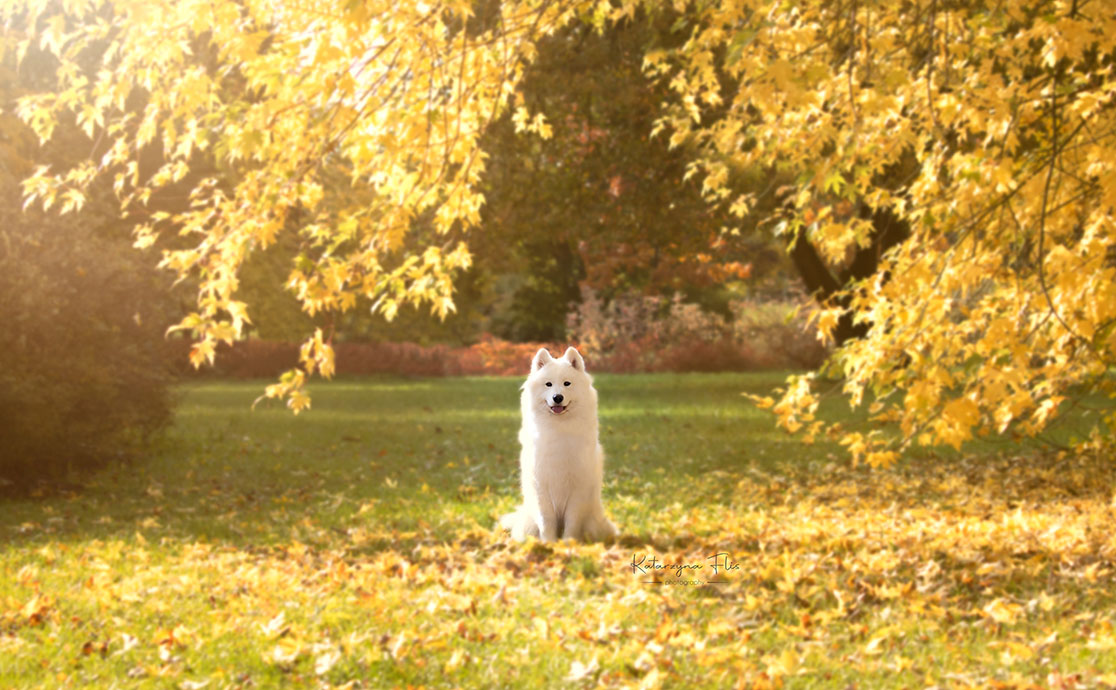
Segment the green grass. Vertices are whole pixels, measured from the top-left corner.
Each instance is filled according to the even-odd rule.
[[[1112,466],[1079,458],[1019,458],[1004,452],[965,456],[922,453],[885,472],[852,468],[827,441],[804,447],[782,433],[740,393],[766,394],[784,375],[766,374],[599,376],[602,440],[606,450],[606,507],[624,536],[610,545],[517,545],[492,529],[496,518],[517,502],[518,381],[505,379],[346,380],[314,385],[312,410],[297,417],[277,406],[249,408],[264,383],[202,383],[184,387],[175,425],[147,461],[103,472],[83,491],[0,503],[0,687],[264,687],[291,686],[566,687],[571,685],[865,687],[1057,685],[1065,677],[1084,687],[1116,684]],[[704,565],[718,552],[740,565],[714,578],[707,567],[675,579],[670,571],[633,573],[633,558]],[[667,583],[690,579],[723,583],[686,586]],[[831,419],[848,415],[835,403],[825,410]]]

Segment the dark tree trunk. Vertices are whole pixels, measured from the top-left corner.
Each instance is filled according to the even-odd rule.
[[[908,238],[910,234],[910,226],[887,209],[881,209],[874,212],[871,217],[873,229],[869,246],[857,249],[852,261],[835,277],[811,243],[801,236],[792,241],[790,256],[807,289],[816,300],[823,305],[840,307],[844,310],[834,330],[835,343],[839,347],[849,340],[864,337],[870,325],[864,323],[854,324],[854,314],[849,308],[851,298],[849,294],[837,294],[852,287],[854,283],[876,274],[880,259],[884,252]],[[868,210],[862,207],[861,212],[866,214]]]

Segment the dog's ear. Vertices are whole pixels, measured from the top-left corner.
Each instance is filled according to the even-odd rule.
[[[569,361],[574,368],[584,372],[585,368],[584,360],[578,351],[573,347],[569,347],[563,356],[563,358]]]
[[[546,348],[540,348],[537,352],[532,360],[531,371],[533,373],[554,359]]]

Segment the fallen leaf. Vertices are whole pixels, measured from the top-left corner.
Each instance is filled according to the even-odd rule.
[[[583,664],[579,661],[574,661],[571,665],[570,671],[566,678],[567,681],[576,682],[593,676],[599,669],[599,663],[595,656],[588,664]]]

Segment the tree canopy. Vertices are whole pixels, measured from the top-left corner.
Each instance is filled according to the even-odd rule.
[[[869,247],[880,230],[870,216],[883,210],[909,230],[909,236],[878,256],[878,267],[817,313],[822,332],[831,333],[848,313],[865,334],[839,348],[831,365],[853,405],[870,397],[873,419],[899,422],[901,438],[889,440],[882,431],[842,435],[854,457],[875,464],[892,462],[897,446],[962,442],[985,433],[1039,435],[1072,396],[1113,390],[1109,372],[1116,347],[1116,287],[1113,256],[1116,174],[1113,61],[1116,16],[1105,2],[926,3],[837,2],[713,4],[692,6],[684,46],[647,55],[648,70],[669,82],[677,96],[660,122],[674,140],[700,149],[692,168],[703,177],[707,196],[745,217],[754,199],[750,194],[735,195],[728,181],[732,170],[758,167],[788,177],[783,211],[774,228],[795,243],[809,242],[831,266],[841,266],[858,248]],[[794,378],[780,401],[769,400],[784,427],[814,435],[825,426],[813,417],[819,400],[810,375]],[[848,210],[859,203],[870,209],[868,216]],[[647,5],[628,3],[629,15]]]
[[[47,51],[58,63],[53,89],[21,98],[18,114],[45,141],[62,117],[72,117],[90,138],[93,153],[85,162],[63,171],[39,167],[24,183],[28,201],[69,210],[80,208],[97,178],[111,178],[123,214],[135,221],[136,246],[148,247],[166,234],[179,236],[163,253],[162,265],[198,282],[197,309],[178,324],[196,339],[191,358],[196,364],[213,359],[217,342],[235,340],[250,318],[247,305],[237,299],[238,271],[248,255],[273,244],[280,233],[297,232],[302,250],[287,281],[308,312],[352,309],[362,297],[390,317],[402,303],[428,301],[439,315],[452,310],[452,272],[469,265],[470,255],[457,234],[477,222],[483,197],[476,189],[486,163],[477,143],[486,126],[514,103],[515,87],[539,37],[573,19],[573,6],[556,2],[478,6],[468,2],[300,3],[179,1],[4,4],[5,43],[22,61],[30,51]],[[332,350],[320,329],[305,343],[303,366],[267,390],[299,410],[309,402],[300,389],[308,374],[333,372]],[[160,193],[187,179],[193,165],[212,160],[212,173],[190,182],[187,207],[177,211],[151,210]],[[401,252],[405,236],[420,219],[435,228],[438,237],[417,253]],[[549,124],[520,107],[516,111],[517,127],[547,136]],[[159,164],[144,170],[142,154],[155,148]],[[356,184],[372,191],[355,198],[347,191]]]
[[[79,208],[95,178],[110,178],[142,247],[165,237],[163,265],[198,280],[198,309],[179,325],[195,335],[194,361],[211,360],[217,341],[235,339],[250,315],[237,296],[237,273],[246,256],[293,232],[301,249],[287,283],[308,311],[352,309],[361,298],[389,317],[404,302],[429,301],[439,314],[452,309],[452,274],[470,263],[462,233],[479,222],[487,156],[480,143],[490,124],[509,111],[517,131],[549,138],[553,126],[526,102],[518,87],[541,39],[576,20],[598,27],[671,15],[673,40],[646,45],[643,69],[665,87],[656,131],[691,156],[686,173],[700,182],[707,202],[738,217],[740,228],[768,228],[809,261],[822,289],[816,319],[826,335],[851,328],[829,365],[853,404],[868,403],[873,420],[898,422],[899,436],[837,429],[855,459],[885,465],[908,443],[957,445],[981,434],[1040,435],[1073,398],[1112,391],[1111,367],[1116,349],[1116,227],[1116,120],[1113,109],[1116,14],[1103,2],[808,2],[664,3],[654,0],[610,2],[277,3],[216,0],[55,4],[22,0],[4,8],[5,42],[20,55],[44,50],[58,61],[54,88],[22,98],[18,114],[45,140],[61,117],[73,117],[91,139],[92,157],[67,171],[40,168],[24,183],[29,202]],[[794,377],[780,400],[766,399],[785,428],[812,436],[822,432],[814,375]],[[267,391],[298,409],[307,403],[299,388],[308,374],[333,370],[328,338],[320,330],[306,341],[303,366]],[[173,212],[150,210],[159,193],[176,184],[188,184],[189,208]],[[430,233],[420,250],[404,251],[415,227]],[[141,154],[157,146],[159,165],[145,169]],[[1092,443],[1112,437],[1099,422]],[[192,180],[203,158],[213,170]]]

